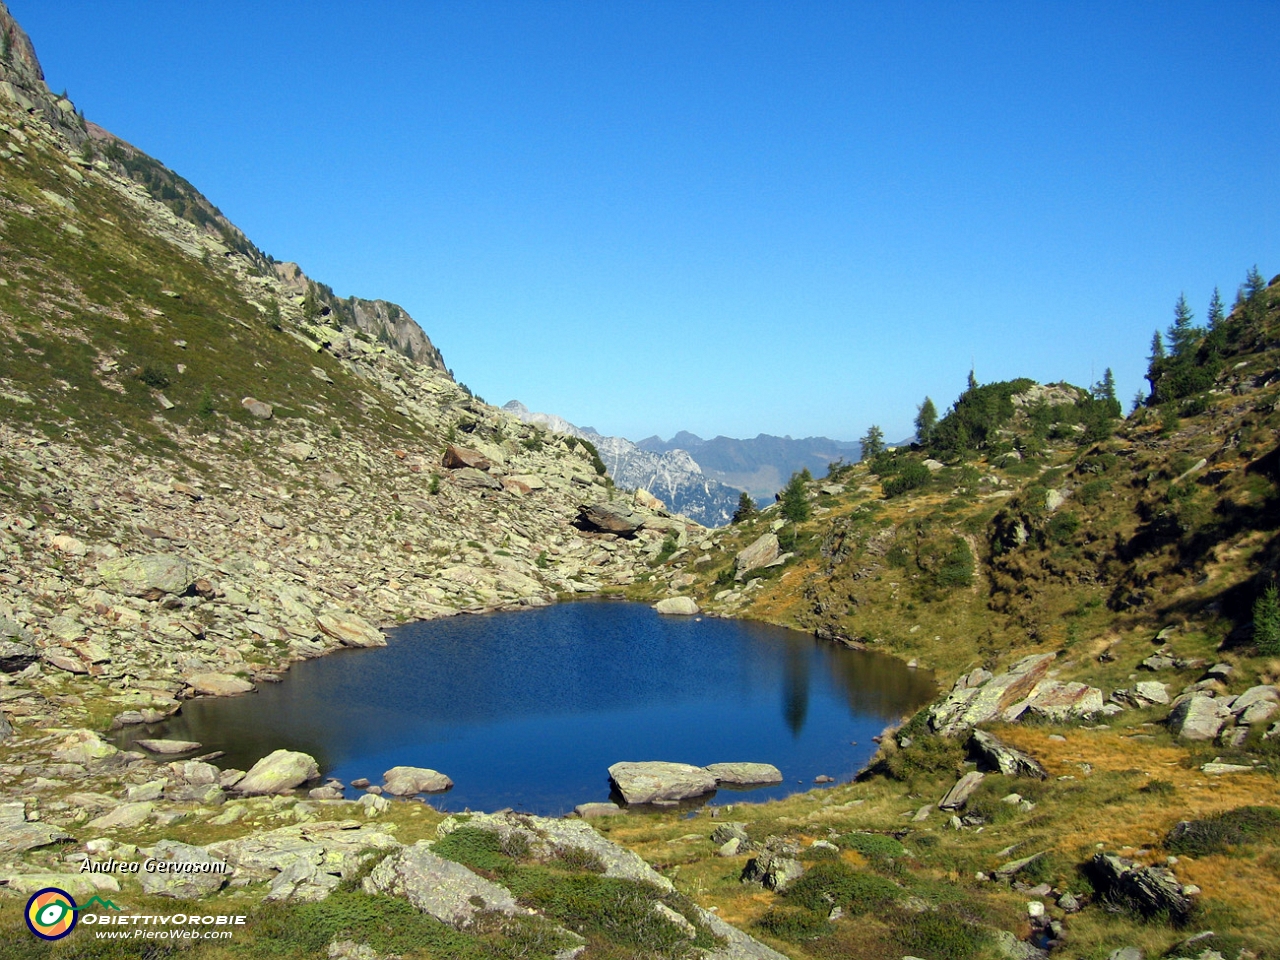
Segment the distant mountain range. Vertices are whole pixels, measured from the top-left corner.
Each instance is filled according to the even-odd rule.
[[[663,500],[670,509],[711,527],[728,524],[744,489],[757,501],[771,502],[793,473],[807,468],[816,476],[824,475],[829,464],[842,458],[847,462],[857,462],[860,444],[821,437],[798,439],[761,434],[753,439],[737,439],[719,436],[709,441],[683,430],[667,442],[656,436],[635,443],[624,438],[600,435],[593,427],[580,427],[554,414],[533,412],[514,399],[502,408],[524,420],[554,432],[590,440],[596,446],[615,483],[628,488],[641,487]]]
[[[707,440],[682,430],[667,442],[654,435],[635,444],[641,450],[660,454],[682,449],[691,455],[705,475],[731,487],[747,491],[754,499],[769,501],[787,482],[792,474],[807,468],[815,476],[825,475],[829,464],[841,459],[851,463],[860,459],[860,444],[855,441],[841,441],[823,437],[797,439],[761,434],[752,439],[738,439],[722,436]]]

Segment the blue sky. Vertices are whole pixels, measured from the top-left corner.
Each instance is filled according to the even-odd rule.
[[[1139,386],[1152,329],[1167,326],[1182,290],[1201,319],[1215,284],[1229,302],[1251,264],[1269,278],[1280,270],[1280,65],[1272,40],[1280,11],[1273,2],[1188,4],[429,2],[160,3],[156,0],[10,0],[9,8],[31,35],[52,88],[66,90],[89,118],[157,157],[194,183],[264,250],[347,294],[398,301],[424,326],[460,380],[494,404],[511,399],[632,439],[688,429],[700,434],[858,437],[874,422],[892,439],[909,436],[916,406],[927,393],[944,409],[962,389],[972,361],[980,382],[1022,376],[1087,384],[1111,365],[1126,403]]]

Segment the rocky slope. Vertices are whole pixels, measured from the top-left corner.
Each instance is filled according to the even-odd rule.
[[[28,39],[0,5],[0,278],[0,913],[15,930],[28,893],[52,883],[81,897],[116,894],[133,913],[194,897],[200,910],[249,913],[260,926],[240,955],[375,955],[349,939],[360,923],[330,924],[299,912],[310,902],[398,920],[415,940],[394,946],[398,956],[572,956],[658,935],[667,955],[688,954],[686,928],[704,956],[767,957],[774,954],[692,904],[650,869],[596,881],[595,864],[631,856],[593,836],[515,859],[540,886],[520,889],[519,918],[465,904],[461,914],[441,914],[411,891],[440,869],[460,885],[487,883],[456,851],[444,866],[413,851],[416,840],[436,840],[440,817],[419,804],[389,804],[373,791],[357,804],[314,782],[313,760],[275,755],[250,773],[221,769],[186,745],[152,741],[148,751],[122,751],[105,739],[114,729],[161,720],[193,697],[243,694],[274,680],[295,660],[385,642],[380,627],[413,619],[529,606],[626,587],[669,545],[711,544],[706,530],[644,497],[632,501],[602,476],[590,451],[569,437],[552,437],[470,397],[411,318],[386,301],[339,298],[296,268],[265,257],[182,178],[82,120],[69,103],[48,93]],[[227,861],[232,877],[123,879],[79,872],[86,858],[139,862],[143,856],[180,863]],[[635,916],[606,930],[537,893],[586,886],[602,898],[627,897]],[[87,933],[50,948],[24,933],[3,950],[94,950]],[[284,927],[325,939],[293,947]],[[361,887],[375,851],[389,864]],[[364,935],[375,942],[387,926],[375,922]]]
[[[689,453],[681,449],[659,452],[647,451],[621,437],[603,436],[590,427],[579,427],[556,415],[529,411],[520,401],[510,401],[502,408],[527,423],[535,424],[552,432],[588,440],[596,448],[610,475],[618,485],[631,489],[642,489],[659,498],[674,512],[688,517],[707,527],[721,527],[729,522],[737,506],[741,491],[707,476]]]

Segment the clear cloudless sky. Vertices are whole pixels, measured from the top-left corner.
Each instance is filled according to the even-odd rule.
[[[460,379],[492,403],[512,399],[630,439],[688,429],[705,436],[766,433],[857,438],[874,422],[893,440],[910,436],[917,404],[928,393],[943,410],[961,391],[972,362],[980,382],[1023,376],[1086,385],[1112,366],[1125,404],[1142,383],[1151,332],[1167,326],[1182,290],[1201,320],[1215,284],[1229,303],[1252,264],[1268,278],[1280,270],[1280,7],[1274,1],[1037,3],[669,2],[219,0],[216,4],[153,0],[10,0],[9,8],[32,37],[53,90],[66,90],[88,117],[161,160],[196,185],[264,250],[348,295],[396,300],[420,322]]]

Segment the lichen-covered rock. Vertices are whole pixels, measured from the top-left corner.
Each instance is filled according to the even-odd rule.
[[[187,592],[196,577],[191,565],[181,558],[170,554],[154,554],[138,557],[121,557],[105,560],[98,564],[97,570],[105,586],[119,593],[153,600],[157,600],[166,595],[180,595]]]
[[[618,762],[608,768],[611,779],[627,804],[647,804],[659,801],[676,801],[701,796],[716,790],[716,778],[704,768],[682,763],[655,761]]]
[[[518,909],[515,899],[509,890],[477,875],[463,865],[442,858],[433,853],[428,842],[420,841],[384,859],[362,883],[366,893],[403,897],[419,909],[442,922],[458,928],[468,926],[478,911],[499,912],[512,916]]]
[[[964,774],[952,787],[938,804],[940,810],[956,810],[962,808],[981,783],[985,775],[977,771],[971,771]]]
[[[254,684],[246,679],[229,674],[219,673],[200,673],[191,676],[188,680],[193,692],[199,695],[212,696],[236,696],[251,692],[255,689]]]
[[[765,842],[763,849],[758,855],[747,862],[740,878],[742,882],[758,883],[771,890],[782,892],[804,874],[804,867],[797,858],[798,846],[792,842],[779,837],[768,837]]]
[[[235,786],[233,790],[246,795],[258,795],[284,793],[319,777],[319,768],[315,759],[304,753],[279,749],[258,761]]]
[[[579,506],[579,521],[591,529],[622,535],[632,535],[644,525],[644,516],[621,504],[599,503]]]
[[[1167,721],[1169,728],[1180,737],[1189,740],[1212,740],[1218,735],[1230,715],[1229,710],[1215,698],[1197,694],[1177,698]]]
[[[228,882],[230,869],[224,862],[212,856],[202,847],[165,839],[155,843],[150,855],[162,868],[138,874],[144,894],[181,899],[192,899],[211,894],[222,888]]]
[[[1183,888],[1169,868],[1155,866],[1139,866],[1132,861],[1112,854],[1097,853],[1087,865],[1086,871],[1094,887],[1105,900],[1147,917],[1166,917],[1177,924],[1184,921],[1190,913],[1193,905],[1191,898],[1183,893]]]
[[[93,730],[81,729],[72,732],[61,741],[52,753],[53,758],[59,762],[80,764],[85,766],[117,759],[120,753],[118,749],[105,741]]]

